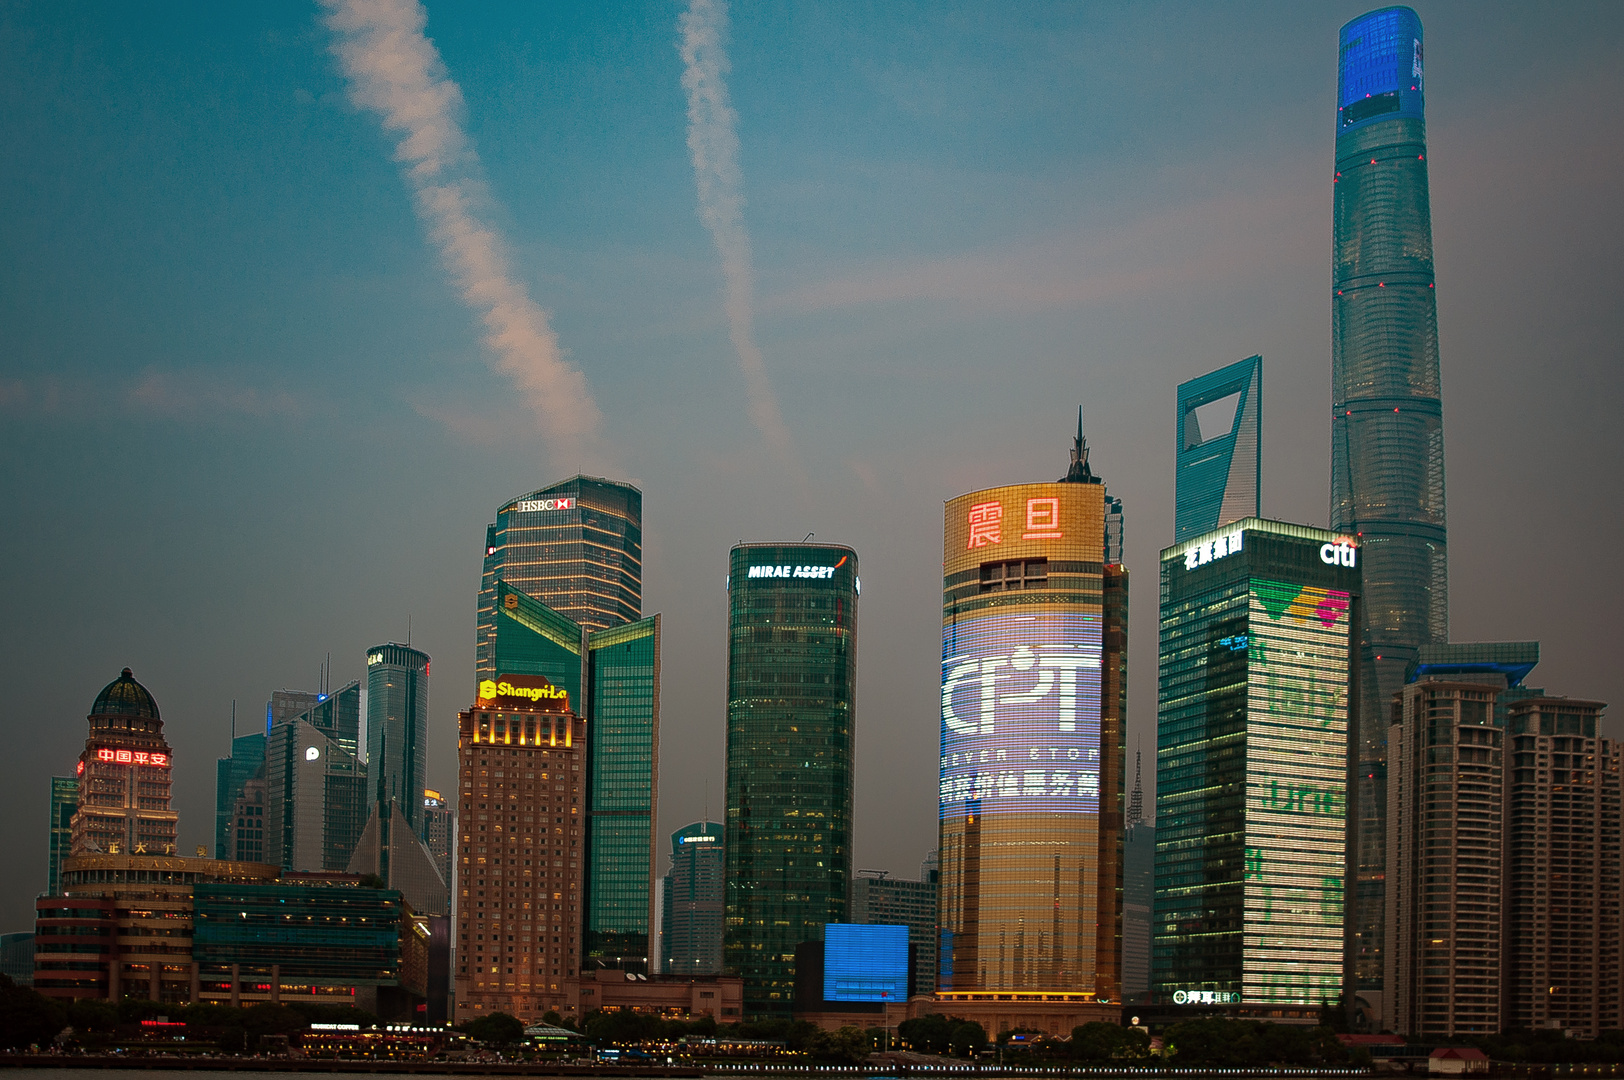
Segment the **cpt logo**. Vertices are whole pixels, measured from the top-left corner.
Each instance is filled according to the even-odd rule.
[[[1076,648],[1058,646],[1040,650],[1021,645],[1007,655],[949,661],[942,688],[942,720],[950,731],[961,734],[994,735],[1001,707],[1035,704],[1053,696],[1059,732],[1077,731],[1079,691],[1083,669],[1099,669],[1098,658]],[[973,698],[976,706],[961,713],[954,705],[962,685],[967,693],[973,686],[977,692]],[[1006,688],[1001,694],[997,684],[1024,676],[1031,686],[1018,691]]]
[[[1321,560],[1327,565],[1347,567],[1351,568],[1356,566],[1356,556],[1357,550],[1352,543],[1346,540],[1341,540],[1322,545],[1319,552]]]

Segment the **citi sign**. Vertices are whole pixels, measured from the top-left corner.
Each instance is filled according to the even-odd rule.
[[[956,659],[946,664],[942,689],[942,719],[948,730],[961,735],[994,735],[1001,707],[1032,706],[1051,698],[1057,706],[1058,731],[1071,732],[1077,731],[1078,705],[1084,670],[1099,670],[1099,657],[1071,647],[1018,647],[1006,655]],[[962,688],[965,693],[976,690],[973,707],[960,711],[954,703]],[[999,684],[1017,679],[1031,684],[1024,689],[1000,688]]]
[[[1357,548],[1348,540],[1324,543],[1319,550],[1319,555],[1323,563],[1334,566],[1340,566],[1352,568],[1356,566]]]

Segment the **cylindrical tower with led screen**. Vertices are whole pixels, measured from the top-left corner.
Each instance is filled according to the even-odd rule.
[[[1371,11],[1341,28],[1334,196],[1332,291],[1332,530],[1360,537],[1364,561],[1361,678],[1353,736],[1352,853],[1357,875],[1349,909],[1350,989],[1381,987],[1386,825],[1385,768],[1390,704],[1419,645],[1448,641],[1443,432],[1424,109],[1423,40],[1420,19],[1409,7]]]
[[[1122,760],[1121,727],[1125,703],[1127,574],[1120,564],[1105,562],[1107,492],[1088,470],[1081,437],[1072,481],[991,488],[954,498],[946,504],[940,782],[939,994],[946,1000],[988,991],[1041,1000],[1120,1001]]]
[[[726,973],[743,976],[745,1013],[755,1017],[789,1017],[794,1004],[796,945],[822,939],[824,924],[846,922],[851,872],[856,657],[857,557],[849,547],[812,544],[746,544],[733,547],[730,559],[723,962]]]

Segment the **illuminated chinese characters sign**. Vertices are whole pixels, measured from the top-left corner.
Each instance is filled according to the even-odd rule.
[[[1240,552],[1242,548],[1242,540],[1243,534],[1239,529],[1196,546],[1185,554],[1185,570],[1194,570],[1211,562]]]
[[[1000,614],[962,620],[944,628],[940,789],[940,808],[943,816],[965,812],[967,804],[1015,810],[1089,812],[1098,810],[1099,784],[1101,621],[1096,613],[1046,613],[1016,615]]]
[[[1173,994],[1173,1003],[1178,1004],[1239,1004],[1242,999],[1240,992],[1204,990],[1176,990]]]
[[[543,499],[521,500],[516,503],[514,509],[518,512],[540,512],[575,509],[577,505],[576,497],[556,497]]]
[[[1019,535],[1022,540],[1054,540],[1063,539],[1060,501],[1059,497],[1035,497],[1026,499],[1025,524]],[[1003,517],[1005,508],[999,501],[972,504],[967,513],[968,539],[966,547],[970,549],[1003,543],[1004,537]]]
[[[102,762],[118,764],[129,764],[162,767],[170,764],[169,754],[104,748],[96,751],[95,758]]]

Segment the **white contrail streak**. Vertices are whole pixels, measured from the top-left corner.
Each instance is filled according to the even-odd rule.
[[[511,379],[539,421],[543,436],[558,451],[579,455],[594,438],[601,416],[582,373],[566,362],[547,315],[515,277],[501,236],[478,212],[486,200],[478,156],[459,119],[464,99],[425,30],[427,13],[418,0],[321,0],[353,102],[378,114],[385,130],[400,137],[395,152],[413,192],[416,208],[463,302],[483,320],[494,368]]]
[[[753,325],[753,272],[750,240],[744,225],[735,113],[730,104],[725,79],[729,65],[723,46],[727,20],[726,0],[691,0],[688,10],[680,17],[681,42],[679,47],[684,66],[682,81],[688,104],[688,143],[695,172],[701,218],[711,234],[721,260],[724,278],[724,308],[745,381],[751,419],[771,448],[785,459],[793,460],[792,442],[766,373],[762,352],[755,340]]]

